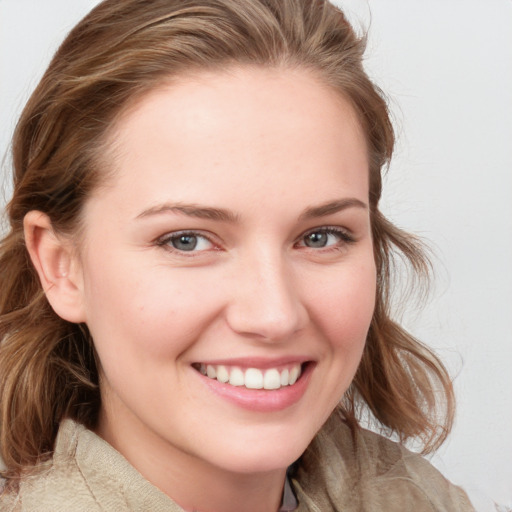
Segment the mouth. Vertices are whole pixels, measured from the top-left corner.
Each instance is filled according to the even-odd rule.
[[[235,365],[219,364],[193,363],[193,368],[204,376],[216,381],[236,387],[252,390],[277,390],[294,385],[300,378],[309,362],[302,363],[296,362],[269,368],[245,367]]]

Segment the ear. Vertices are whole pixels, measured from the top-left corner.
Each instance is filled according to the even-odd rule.
[[[85,322],[85,311],[83,299],[83,281],[81,268],[77,255],[71,242],[63,237],[56,234],[47,215],[38,211],[31,211],[24,217],[24,232],[26,246],[33,264],[37,272],[47,299],[54,310],[61,318],[70,322],[78,323]]]

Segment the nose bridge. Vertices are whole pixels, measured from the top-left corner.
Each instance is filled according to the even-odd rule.
[[[234,281],[235,291],[228,316],[228,320],[232,328],[239,333],[263,338],[273,341],[285,339],[303,326],[306,318],[306,311],[295,285],[292,271],[283,252],[276,248],[261,249],[238,261],[237,275]]]

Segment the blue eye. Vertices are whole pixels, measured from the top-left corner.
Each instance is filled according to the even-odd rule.
[[[325,227],[323,228],[316,229],[307,233],[303,236],[300,244],[309,248],[318,249],[327,248],[341,245],[344,243],[349,243],[354,241],[350,235],[344,231],[338,228]]]
[[[329,242],[329,237],[334,238],[334,236],[324,232],[314,232],[309,234],[304,237],[304,242],[306,246],[313,248],[319,248],[326,247]]]
[[[159,245],[163,246],[167,246],[177,251],[186,252],[197,252],[211,249],[214,245],[206,237],[194,232],[180,232],[167,235],[159,241]]]

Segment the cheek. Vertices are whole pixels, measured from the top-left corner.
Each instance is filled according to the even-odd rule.
[[[208,285],[207,276],[198,276],[193,273],[183,272],[170,272],[169,268],[162,266],[147,267],[137,264],[139,258],[130,259],[125,256],[123,263],[104,259],[100,262],[91,260],[88,266],[91,270],[87,275],[85,292],[87,316],[87,323],[99,352],[127,358],[131,356],[135,359],[153,358],[168,355],[169,353],[178,354],[187,347],[203,327],[213,320],[219,307],[219,298],[213,291],[217,287]]]
[[[376,272],[373,260],[369,260],[366,264],[360,264],[344,271],[335,276],[323,281],[321,292],[312,297],[310,311],[317,325],[321,326],[322,331],[327,339],[331,350],[345,352],[347,356],[351,352],[360,354],[362,352],[375,307],[376,281]]]

